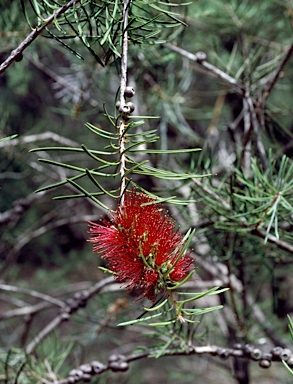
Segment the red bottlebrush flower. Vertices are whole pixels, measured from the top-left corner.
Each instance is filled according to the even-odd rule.
[[[176,284],[181,281],[189,274],[193,260],[189,254],[181,254],[184,245],[182,236],[175,228],[175,224],[163,209],[150,197],[133,189],[131,192],[127,191],[125,195],[124,203],[110,218],[103,221],[103,225],[96,223],[89,223],[91,237],[89,241],[94,244],[92,249],[108,261],[108,267],[113,273],[118,282],[127,284],[127,288],[131,289],[139,296],[144,295],[153,302],[161,288]]]

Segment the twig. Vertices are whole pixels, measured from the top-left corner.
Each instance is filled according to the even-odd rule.
[[[28,144],[36,142],[36,141],[51,140],[55,142],[64,146],[71,147],[78,147],[81,145],[76,142],[70,139],[64,137],[56,133],[49,131],[39,134],[35,134],[21,137],[6,141],[1,141],[0,144],[0,148],[2,148],[24,144]]]
[[[275,236],[270,234],[266,234],[266,232],[258,229],[253,229],[251,232],[251,234],[255,235],[263,239],[267,238],[267,241],[276,245],[281,249],[293,254],[293,245],[290,244],[285,241],[279,239]]]
[[[9,319],[14,317],[25,316],[31,316],[41,311],[50,307],[52,306],[47,302],[40,302],[40,303],[33,305],[27,306],[20,308],[9,310],[0,315],[0,321],[3,320]]]
[[[241,166],[242,165],[244,173],[248,176],[251,164],[251,136],[252,132],[251,115],[249,112],[249,109],[247,99],[244,97],[242,101],[243,103],[243,111],[244,133],[244,138],[243,142],[242,147]]]
[[[209,71],[213,73],[219,78],[223,79],[231,85],[236,86],[236,87],[240,93],[243,93],[241,88],[238,83],[237,80],[227,74],[218,68],[206,61],[207,55],[203,52],[198,52],[197,54],[193,54],[181,48],[169,43],[164,43],[163,46],[172,50],[187,58],[192,61],[194,61],[201,65]]]
[[[50,24],[62,14],[66,12],[69,8],[80,2],[82,0],[72,0],[60,8],[45,20],[44,24],[38,28],[35,28],[16,49],[13,50],[10,55],[0,66],[0,74],[4,72],[10,65],[20,57],[21,57],[22,53]]]
[[[24,294],[28,295],[32,297],[38,298],[46,302],[48,302],[52,304],[62,308],[64,306],[64,302],[60,300],[45,294],[29,289],[22,288],[6,284],[1,284],[0,282],[0,290],[2,290],[10,292],[15,292]]]

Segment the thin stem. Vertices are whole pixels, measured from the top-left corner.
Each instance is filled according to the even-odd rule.
[[[127,83],[127,66],[128,44],[128,34],[127,30],[128,22],[128,11],[130,4],[131,0],[124,0],[123,13],[123,41],[122,45],[121,68],[120,91],[120,102],[121,118],[119,124],[119,133],[120,141],[119,145],[120,159],[120,175],[121,179],[120,190],[120,203],[122,207],[124,203],[124,194],[126,186],[126,180],[125,176],[126,168],[126,162],[125,145],[126,143],[125,130],[127,127],[127,119],[123,112],[123,108],[125,105],[125,98],[124,94]]]

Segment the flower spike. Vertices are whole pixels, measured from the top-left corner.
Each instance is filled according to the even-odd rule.
[[[116,212],[111,214],[110,218],[103,220],[102,224],[90,222],[89,225],[91,237],[89,241],[93,244],[93,250],[99,254],[107,261],[109,270],[113,272],[115,278],[118,282],[126,284],[126,287],[136,295],[141,297],[146,296],[150,301],[155,301],[157,294],[163,289],[168,289],[186,279],[192,269],[193,260],[189,252],[186,252],[185,239],[176,229],[175,224],[170,217],[154,199],[133,189],[132,191],[126,191],[123,205],[119,206]]]

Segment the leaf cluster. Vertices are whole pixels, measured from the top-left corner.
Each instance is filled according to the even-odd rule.
[[[82,58],[81,54],[77,51],[75,40],[78,39],[100,65],[104,66],[116,59],[121,57],[121,51],[124,20],[123,19],[123,2],[119,0],[104,0],[100,1],[92,0],[77,1],[53,20],[53,24],[46,28],[47,38],[53,38],[78,57]],[[183,23],[172,9],[187,5],[187,3],[180,4],[158,1],[135,0],[128,2],[128,12],[129,18],[127,27],[128,39],[134,44],[151,44],[165,41],[162,35],[167,35],[166,31]],[[64,1],[56,1],[48,0],[44,1],[36,0],[22,0],[22,8],[28,23],[32,28],[39,27],[45,22],[47,18],[65,6]]]
[[[106,111],[106,116],[112,127],[111,132],[88,123],[86,125],[89,131],[108,143],[103,149],[91,149],[84,145],[80,148],[64,147],[45,147],[33,149],[32,151],[63,151],[82,154],[94,161],[95,165],[91,168],[57,161],[50,159],[40,159],[41,162],[47,164],[64,168],[74,172],[74,176],[68,177],[64,180],[38,189],[38,192],[69,184],[75,188],[81,193],[55,197],[55,199],[64,199],[71,198],[88,197],[103,208],[108,209],[102,201],[102,196],[106,195],[113,199],[119,199],[120,193],[120,172],[119,172],[121,153],[120,148],[120,138],[119,133],[116,127],[119,122],[119,115],[118,120],[111,116]],[[148,164],[150,160],[145,157],[151,153],[158,154],[168,154],[172,155],[184,152],[193,152],[199,150],[195,148],[189,149],[167,150],[149,149],[148,146],[156,142],[159,139],[154,130],[136,133],[135,129],[143,125],[143,120],[129,119],[124,135],[127,143],[123,153],[126,157],[126,163],[127,165],[124,176],[128,182],[134,185],[139,189],[143,189],[133,181],[133,175],[141,175],[147,177],[153,177],[165,180],[186,180],[199,176],[197,175],[184,172],[180,173],[169,170],[159,169]],[[171,196],[166,199],[162,198],[157,201],[162,202],[166,201],[179,204],[185,203],[184,201],[176,199],[176,196]],[[95,188],[94,192],[83,186],[81,180],[87,178]],[[116,184],[116,188],[109,189],[107,181],[109,179],[112,186]]]
[[[191,308],[185,308],[186,304],[192,303],[201,298],[207,296],[221,293],[227,291],[227,288],[221,289],[219,287],[215,287],[203,293],[198,293],[176,292],[179,298],[173,303],[167,298],[163,299],[159,299],[159,303],[157,303],[153,306],[149,308],[144,308],[145,312],[137,319],[128,321],[118,324],[120,326],[124,326],[137,324],[146,325],[154,327],[168,326],[176,327],[177,321],[184,323],[186,322],[192,324],[196,323],[195,318],[196,317],[215,310],[221,309],[222,305],[206,308],[197,308],[194,306]],[[164,319],[160,321],[156,319],[160,317]],[[188,276],[189,279],[192,276]]]

